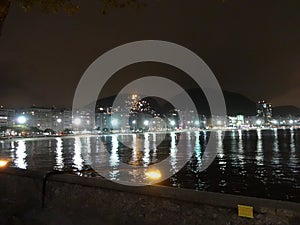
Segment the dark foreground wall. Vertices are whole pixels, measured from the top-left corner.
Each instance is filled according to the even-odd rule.
[[[288,224],[300,224],[300,204],[230,195],[173,188],[157,186],[138,187],[124,186],[99,178],[87,178],[62,174],[50,176],[46,184],[44,203],[44,208],[42,208],[44,172],[22,170],[10,168],[6,170],[0,170],[0,224],[7,225],[14,224],[18,225],[25,224],[36,225],[84,225],[103,224],[107,225],[114,224],[174,224],[178,225],[185,224],[191,225],[196,224],[214,225],[219,224]],[[237,204],[249,205],[254,207],[254,220],[237,216]]]

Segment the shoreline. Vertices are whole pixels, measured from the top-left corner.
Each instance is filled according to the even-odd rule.
[[[274,127],[270,128],[266,127],[259,128],[255,127],[251,128],[222,128],[200,129],[189,130],[159,131],[152,131],[139,133],[131,132],[114,132],[105,134],[91,133],[75,133],[71,135],[55,135],[43,136],[21,137],[12,137],[0,138],[0,142],[8,141],[27,140],[33,140],[38,139],[43,140],[59,138],[68,138],[94,136],[100,136],[121,135],[132,135],[151,134],[155,133],[156,134],[174,133],[193,132],[215,132],[222,131],[220,132],[229,131],[240,131],[261,130],[288,130],[290,129],[294,130],[300,129],[300,126],[295,126],[291,127]]]

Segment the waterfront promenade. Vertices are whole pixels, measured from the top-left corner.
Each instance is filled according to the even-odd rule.
[[[45,172],[24,170],[9,168],[0,171],[0,194],[0,224],[11,225],[27,224],[34,225],[48,225],[61,224],[65,225],[134,224],[203,224],[208,225],[221,224],[255,224],[259,225],[272,224],[298,224],[300,217],[300,204],[282,201],[270,200],[225,194],[157,186],[134,187],[120,185],[101,178],[94,179],[62,174],[49,176],[47,182],[43,182],[45,178]],[[253,218],[238,217],[238,205],[243,205],[253,207]]]

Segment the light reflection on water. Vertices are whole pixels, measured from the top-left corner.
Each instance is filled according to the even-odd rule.
[[[259,166],[263,165],[263,158],[264,160],[263,149],[262,140],[261,133],[261,129],[257,129],[257,140],[258,138],[257,143],[257,152],[256,157],[257,165],[261,165]]]
[[[61,138],[56,138],[57,143],[56,144],[56,165],[54,165],[54,169],[61,170],[62,170],[64,166],[63,157],[63,143]]]
[[[19,141],[18,144],[18,146],[16,150],[16,157],[14,161],[14,162],[16,166],[17,167],[22,169],[26,169],[27,168],[27,164],[26,160],[25,160],[27,156],[26,151],[25,141]]]
[[[79,171],[96,162],[107,162],[110,168],[109,177],[113,180],[118,180],[121,172],[117,169],[120,162],[136,166],[142,166],[146,167],[161,161],[168,157],[172,172],[177,173],[162,183],[164,185],[212,191],[288,200],[300,202],[300,129],[279,129],[259,130],[245,130],[217,131],[217,145],[218,155],[210,167],[203,172],[199,172],[201,165],[201,159],[210,135],[210,131],[201,131],[181,133],[173,132],[165,136],[157,133],[133,134],[124,135],[82,136],[58,138],[23,139],[0,141],[0,156],[12,158],[12,166],[24,169]],[[192,159],[179,171],[180,160],[184,159],[186,155]],[[180,138],[187,152],[178,152],[177,142]],[[104,152],[111,153],[107,156]]]

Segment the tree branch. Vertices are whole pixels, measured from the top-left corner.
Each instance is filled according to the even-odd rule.
[[[0,35],[1,37],[4,22],[6,17],[8,13],[11,2],[11,0],[0,0]]]

